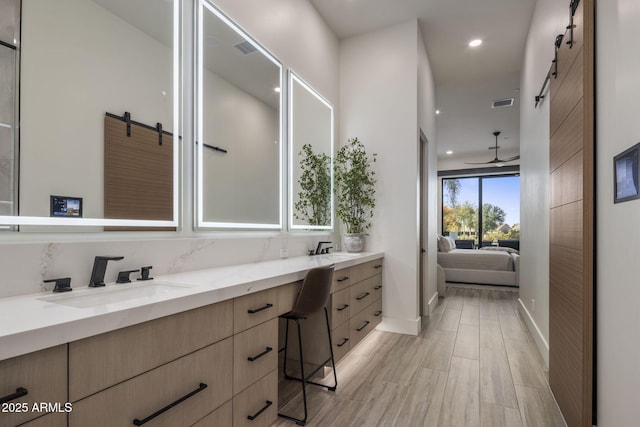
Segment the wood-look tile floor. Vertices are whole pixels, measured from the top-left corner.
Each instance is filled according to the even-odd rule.
[[[422,333],[417,337],[378,331],[374,331],[337,364],[338,388],[334,393],[313,385],[308,387],[309,426],[388,426],[411,427],[415,426],[542,427],[565,427],[565,423],[549,389],[544,364],[529,332],[517,311],[517,292],[448,286],[447,293],[431,316],[423,321]],[[299,394],[281,407],[282,411],[295,416],[302,416],[302,400]],[[288,420],[280,419],[271,426],[283,427],[296,425]]]

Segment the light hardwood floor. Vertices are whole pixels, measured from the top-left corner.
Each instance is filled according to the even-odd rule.
[[[545,368],[531,336],[517,311],[517,292],[467,288],[448,286],[447,294],[433,314],[423,322],[422,332],[418,337],[374,331],[337,365],[338,387],[334,393],[313,385],[308,388],[309,426],[387,426],[410,427],[416,426],[541,427],[562,427],[566,425],[549,390]],[[281,411],[302,417],[301,398],[299,394],[281,405]],[[283,427],[296,425],[280,418],[272,427]],[[284,394],[291,396],[291,385],[284,382]]]

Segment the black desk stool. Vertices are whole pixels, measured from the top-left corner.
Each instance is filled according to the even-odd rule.
[[[304,419],[299,419],[279,413],[279,416],[296,422],[296,424],[304,426],[308,417],[307,407],[306,384],[311,384],[324,387],[331,391],[335,391],[337,387],[337,379],[332,345],[330,324],[326,306],[329,299],[334,269],[334,264],[326,267],[320,267],[309,270],[304,279],[302,286],[292,310],[279,318],[286,319],[286,328],[283,369],[286,380],[301,381],[304,405]],[[311,373],[309,377],[305,377],[300,320],[304,320],[308,316],[324,309],[330,353],[330,357],[320,367],[325,366],[330,360],[335,384],[331,386],[309,381],[317,370]],[[300,364],[300,378],[293,377],[287,374],[287,361],[289,320],[294,320],[297,326]]]

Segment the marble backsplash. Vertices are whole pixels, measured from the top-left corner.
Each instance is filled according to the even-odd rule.
[[[124,256],[123,260],[109,263],[105,278],[106,283],[115,281],[118,271],[138,269],[142,266],[152,265],[151,276],[223,266],[272,260],[280,258],[280,249],[287,249],[290,257],[305,255],[310,248],[314,248],[319,240],[325,240],[326,236],[300,236],[283,234],[274,237],[222,238],[185,238],[149,240],[74,242],[0,244],[0,297],[6,297],[51,291],[54,284],[44,284],[43,280],[65,277],[72,277],[71,287],[85,287],[89,283],[94,257],[98,255],[117,256]]]

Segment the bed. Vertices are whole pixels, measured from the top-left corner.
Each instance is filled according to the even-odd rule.
[[[479,250],[469,249],[453,249],[439,251],[437,256],[439,265],[444,269],[446,282],[474,283],[512,286],[519,286],[519,255],[516,250],[508,248],[492,247]]]

